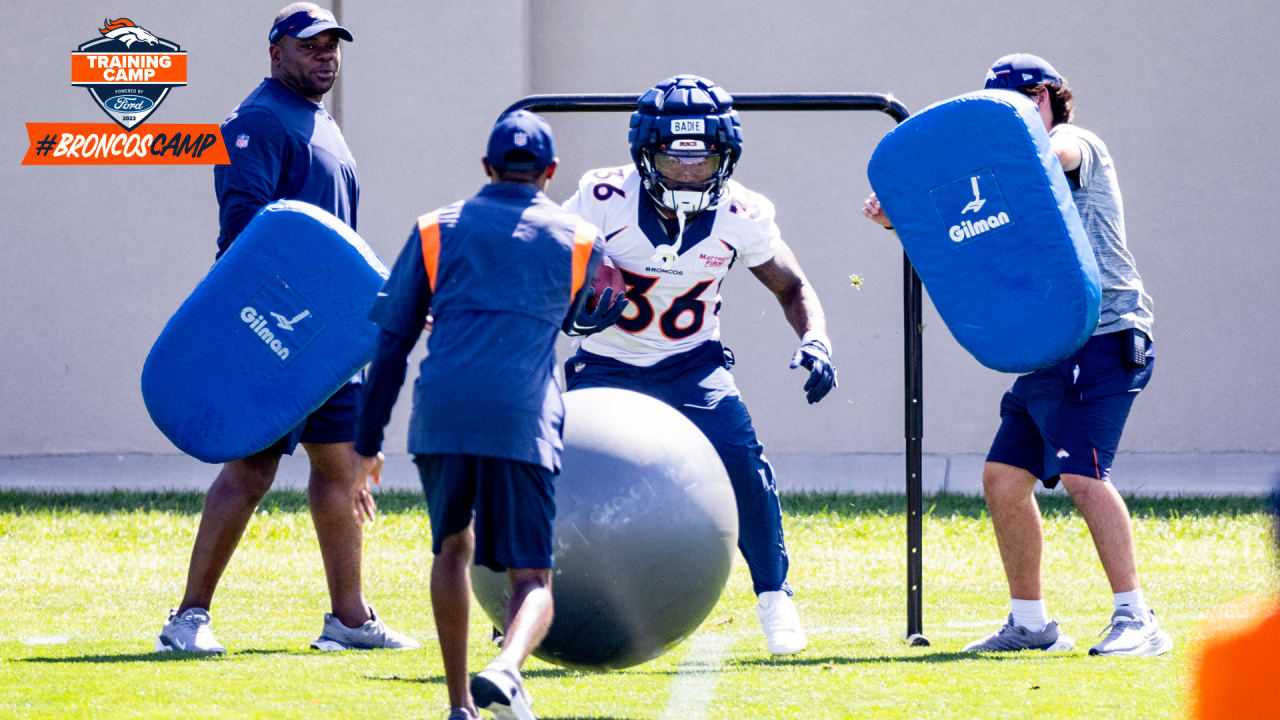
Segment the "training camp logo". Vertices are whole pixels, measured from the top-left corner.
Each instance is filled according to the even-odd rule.
[[[177,44],[156,35],[127,18],[106,18],[98,37],[81,44],[72,54],[72,85],[85,87],[96,104],[115,122],[130,132],[150,116],[166,98],[171,88],[186,85],[187,71],[186,53]]]
[[[947,228],[947,235],[953,243],[959,244],[1012,223],[1007,203],[991,168],[984,168],[976,172],[946,183],[931,190],[930,195],[939,214]]]
[[[127,17],[105,18],[96,36],[70,53],[70,86],[86,88],[95,104],[112,122],[25,122],[29,144],[21,165],[91,166],[96,165],[227,165],[230,161],[218,124],[150,122],[151,117],[173,87],[187,85],[187,54],[175,43],[161,37]],[[144,129],[137,130],[144,121],[148,121]]]

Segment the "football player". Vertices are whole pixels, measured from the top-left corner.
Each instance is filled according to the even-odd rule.
[[[660,82],[641,97],[629,123],[632,165],[588,171],[565,207],[599,227],[606,240],[606,253],[622,272],[631,308],[615,326],[585,339],[566,365],[567,388],[618,387],[647,394],[678,408],[708,437],[725,465],[738,502],[739,547],[749,567],[758,601],[758,614],[770,652],[781,656],[802,651],[808,642],[787,582],[788,560],[773,470],[757,440],[748,411],[731,376],[732,353],[720,343],[720,285],[731,267],[740,260],[774,294],[801,341],[790,367],[804,367],[810,373],[803,387],[809,403],[819,402],[837,383],[821,303],[789,247],[781,239],[770,200],[730,179],[742,149],[741,125],[730,94],[709,80],[693,75],[679,75]]]

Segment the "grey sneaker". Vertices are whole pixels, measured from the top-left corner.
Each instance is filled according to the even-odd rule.
[[[1059,634],[1058,623],[1051,620],[1040,632],[1033,632],[1014,623],[1011,613],[1003,626],[990,636],[971,642],[962,648],[962,652],[1006,652],[1024,650],[1038,650],[1050,652],[1070,651],[1074,646],[1073,639]]]
[[[1155,617],[1154,611],[1148,611],[1147,617],[1141,617],[1127,609],[1118,609],[1113,612],[1110,623],[1100,635],[1105,633],[1105,638],[1088,650],[1090,655],[1135,657],[1140,656],[1156,656],[1168,652],[1172,647],[1172,641],[1169,635],[1158,627]]]
[[[420,645],[416,640],[391,629],[381,621],[370,606],[370,619],[357,628],[349,628],[329,612],[325,614],[322,635],[311,643],[310,648],[325,651],[384,649],[418,649]]]
[[[519,671],[492,662],[482,671],[476,674],[470,681],[470,691],[478,708],[489,711],[499,720],[536,720],[536,716],[531,712],[532,699],[524,687]]]
[[[210,613],[204,608],[193,607],[180,614],[172,608],[153,649],[157,652],[175,651],[214,654],[225,654],[225,650],[217,641],[212,632]]]

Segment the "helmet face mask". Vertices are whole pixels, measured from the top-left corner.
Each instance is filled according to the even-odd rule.
[[[676,213],[692,214],[716,207],[723,192],[732,164],[727,152],[672,153],[646,146],[640,151],[641,162],[640,169],[645,189],[659,206]]]
[[[631,119],[630,140],[632,155],[646,191],[658,206],[682,215],[693,214],[717,206],[741,151],[740,125],[730,95],[707,80],[693,75],[680,75],[663,81],[642,96]]]

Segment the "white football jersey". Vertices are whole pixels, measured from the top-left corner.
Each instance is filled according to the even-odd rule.
[[[693,349],[705,341],[719,339],[720,286],[731,265],[740,260],[750,268],[772,259],[782,244],[771,201],[731,179],[718,207],[689,217],[679,241],[669,236],[660,215],[641,185],[641,178],[633,165],[590,171],[583,176],[574,195],[563,206],[597,226],[605,239],[605,252],[623,273],[631,306],[615,326],[582,339],[582,349],[638,366],[650,366],[667,357]]]

